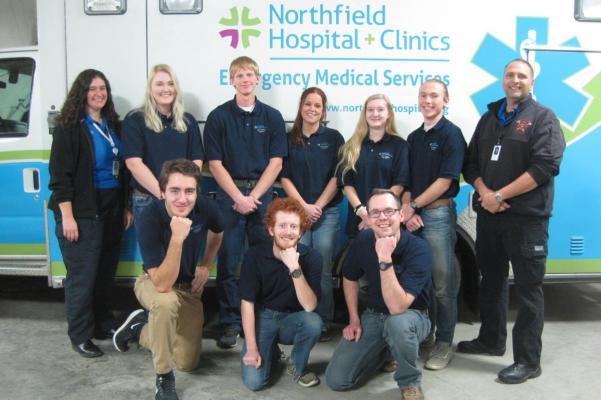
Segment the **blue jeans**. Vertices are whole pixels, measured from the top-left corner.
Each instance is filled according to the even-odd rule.
[[[436,330],[436,341],[452,344],[457,320],[457,300],[460,281],[460,275],[459,268],[455,261],[454,250],[456,242],[456,214],[454,201],[451,205],[432,209],[424,209],[420,215],[425,226],[417,233],[428,242],[432,251],[433,261],[432,278],[433,282],[432,289],[431,304],[429,312],[433,326],[432,331]]]
[[[150,195],[134,194],[132,196],[132,208],[134,219],[134,223],[139,220],[141,214],[144,209],[152,203],[154,196]]]
[[[217,195],[217,201],[222,212],[226,225],[222,242],[218,255],[216,286],[219,305],[219,319],[223,328],[230,327],[240,331],[240,302],[238,284],[238,273],[240,264],[247,245],[252,246],[266,240],[271,240],[263,223],[267,207],[274,197],[270,188],[260,199],[262,203],[254,213],[243,215],[233,210],[233,200],[223,190],[219,189]],[[243,195],[249,195],[251,190],[247,188],[239,188]]]
[[[300,241],[301,243],[314,248],[321,254],[323,260],[323,264],[321,280],[321,297],[316,311],[322,318],[326,325],[334,319],[334,303],[332,279],[332,259],[335,253],[336,244],[340,231],[340,211],[337,205],[324,210],[321,217],[302,237]]]
[[[313,312],[302,311],[290,313],[276,311],[268,309],[259,310],[256,319],[256,332],[257,344],[261,358],[261,365],[259,369],[246,365],[241,361],[241,371],[243,384],[251,390],[256,391],[261,389],[267,385],[270,377],[271,371],[273,352],[278,343],[288,345],[292,344],[291,360],[294,364],[298,376],[305,372],[311,350],[317,342],[321,334],[322,322],[320,316]],[[247,351],[246,342],[242,346],[241,356],[242,360]]]
[[[417,365],[419,343],[428,335],[430,328],[430,322],[427,315],[417,310],[409,309],[403,313],[396,315],[386,315],[367,310],[361,316],[362,333],[358,342],[350,341],[343,338],[338,344],[326,369],[326,383],[333,390],[339,391],[351,389],[356,386],[365,375],[377,370],[386,361],[389,352],[399,365],[393,377],[400,388],[412,385],[419,385],[421,381],[421,371]]]

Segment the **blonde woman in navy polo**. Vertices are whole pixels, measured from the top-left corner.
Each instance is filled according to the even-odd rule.
[[[188,159],[192,161],[202,169],[202,161],[205,157],[197,121],[192,115],[184,111],[183,97],[176,74],[171,67],[165,64],[157,64],[151,70],[147,85],[144,104],[142,108],[131,111],[123,121],[123,140],[125,161],[134,178],[133,208],[134,218],[138,219],[142,210],[151,203],[153,198],[160,198],[158,179],[164,162],[180,158]]]
[[[332,258],[335,253],[335,245],[340,232],[340,217],[339,204],[343,197],[337,186],[335,174],[338,152],[345,140],[338,131],[322,125],[326,115],[327,98],[324,92],[316,87],[309,87],[302,93],[296,118],[288,137],[288,156],[285,160],[281,174],[281,183],[288,196],[298,201],[302,206],[310,220],[310,225],[302,237],[300,243],[313,247],[321,254],[323,261],[321,280],[321,297],[317,310],[324,323],[321,341],[329,340],[328,326],[334,316],[334,304],[332,284]]]
[[[399,136],[396,127],[394,113],[391,102],[385,94],[374,94],[367,98],[363,107],[354,134],[341,148],[341,158],[337,167],[340,178],[339,185],[343,187],[343,191],[349,202],[348,214],[346,231],[350,238],[354,238],[359,230],[369,227],[369,221],[365,205],[374,188],[389,189],[399,197],[409,181],[408,147],[406,141]]]

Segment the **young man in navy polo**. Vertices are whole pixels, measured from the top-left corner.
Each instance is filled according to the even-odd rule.
[[[210,113],[205,126],[204,135],[210,171],[219,185],[218,200],[226,221],[223,243],[219,255],[217,278],[217,291],[219,303],[219,314],[222,331],[217,343],[220,348],[231,348],[235,346],[240,332],[240,302],[238,288],[237,270],[243,254],[246,238],[251,246],[269,238],[263,224],[266,207],[272,200],[272,186],[282,167],[282,160],[287,154],[287,140],[284,122],[280,112],[256,99],[255,92],[260,77],[257,63],[248,57],[239,57],[230,64],[230,81],[236,90],[235,98],[219,106]]]
[[[134,311],[116,332],[113,338],[114,345],[120,353],[127,351],[129,342],[136,341],[151,351],[156,375],[156,399],[172,400],[177,398],[173,368],[184,371],[196,369],[200,357],[202,334],[204,319],[201,295],[214,259],[222,240],[223,220],[219,209],[213,201],[199,196],[201,173],[197,165],[190,160],[178,159],[165,162],[159,180],[162,200],[155,199],[142,213],[136,227],[145,273],[136,280],[134,291],[139,302],[149,312],[148,319],[143,309]],[[208,230],[207,242],[202,261],[198,263],[201,242]]]
[[[453,355],[452,345],[457,317],[457,299],[459,287],[458,267],[455,262],[454,250],[456,241],[456,212],[453,198],[459,193],[459,182],[466,146],[461,130],[444,116],[444,110],[449,100],[448,90],[445,83],[436,79],[430,79],[420,86],[418,98],[419,106],[424,119],[423,124],[408,136],[411,183],[409,188],[403,195],[403,212],[407,229],[419,235],[427,241],[432,251],[433,259],[433,299],[430,310],[430,318],[436,330],[434,347],[429,348],[425,368],[432,370],[440,370],[447,366]]]
[[[279,354],[278,343],[294,345],[286,368],[297,383],[303,387],[310,387],[319,384],[317,376],[306,368],[311,350],[321,335],[322,321],[320,316],[314,312],[319,300],[321,280],[322,258],[316,250],[298,242],[308,225],[308,218],[301,204],[293,198],[275,199],[268,208],[265,223],[268,231],[273,240],[251,247],[245,255],[240,277],[240,289],[242,317],[245,339],[241,354],[242,360],[242,381],[252,391],[260,390],[268,384],[273,363]]]
[[[391,190],[375,189],[367,204],[371,228],[359,232],[346,258],[342,269],[344,294],[349,313],[349,325],[343,329],[343,337],[336,348],[326,371],[326,383],[334,390],[348,390],[356,386],[365,376],[381,367],[391,355],[398,364],[394,377],[401,391],[401,399],[424,399],[421,387],[421,372],[417,364],[419,343],[429,334],[430,323],[427,313],[431,283],[431,251],[424,240],[400,229],[403,218],[400,200]],[[369,285],[365,312],[358,316],[359,279],[366,276]]]

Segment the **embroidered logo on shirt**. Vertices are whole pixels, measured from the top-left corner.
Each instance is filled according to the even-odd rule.
[[[254,128],[258,133],[263,133],[267,132],[267,126],[263,125],[255,125]]]
[[[527,131],[525,130],[532,125],[532,122],[528,120],[523,120],[521,119],[516,121],[516,127],[515,129],[517,133],[519,133],[523,134]]]
[[[383,159],[391,159],[392,157],[392,155],[390,153],[386,152],[381,152],[377,154],[379,155],[378,156]]]
[[[439,148],[439,144],[436,142],[431,142],[430,141],[429,146],[431,150],[431,151],[435,151]]]
[[[330,143],[324,142],[320,143],[317,144],[317,145],[319,148],[324,150],[329,148],[331,147]]]

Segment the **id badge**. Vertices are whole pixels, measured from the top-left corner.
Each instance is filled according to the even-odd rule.
[[[493,148],[492,154],[491,157],[491,161],[498,161],[501,151],[501,145],[495,145]]]
[[[112,164],[112,172],[113,176],[117,177],[119,176],[119,172],[120,166],[119,160],[114,160]]]

